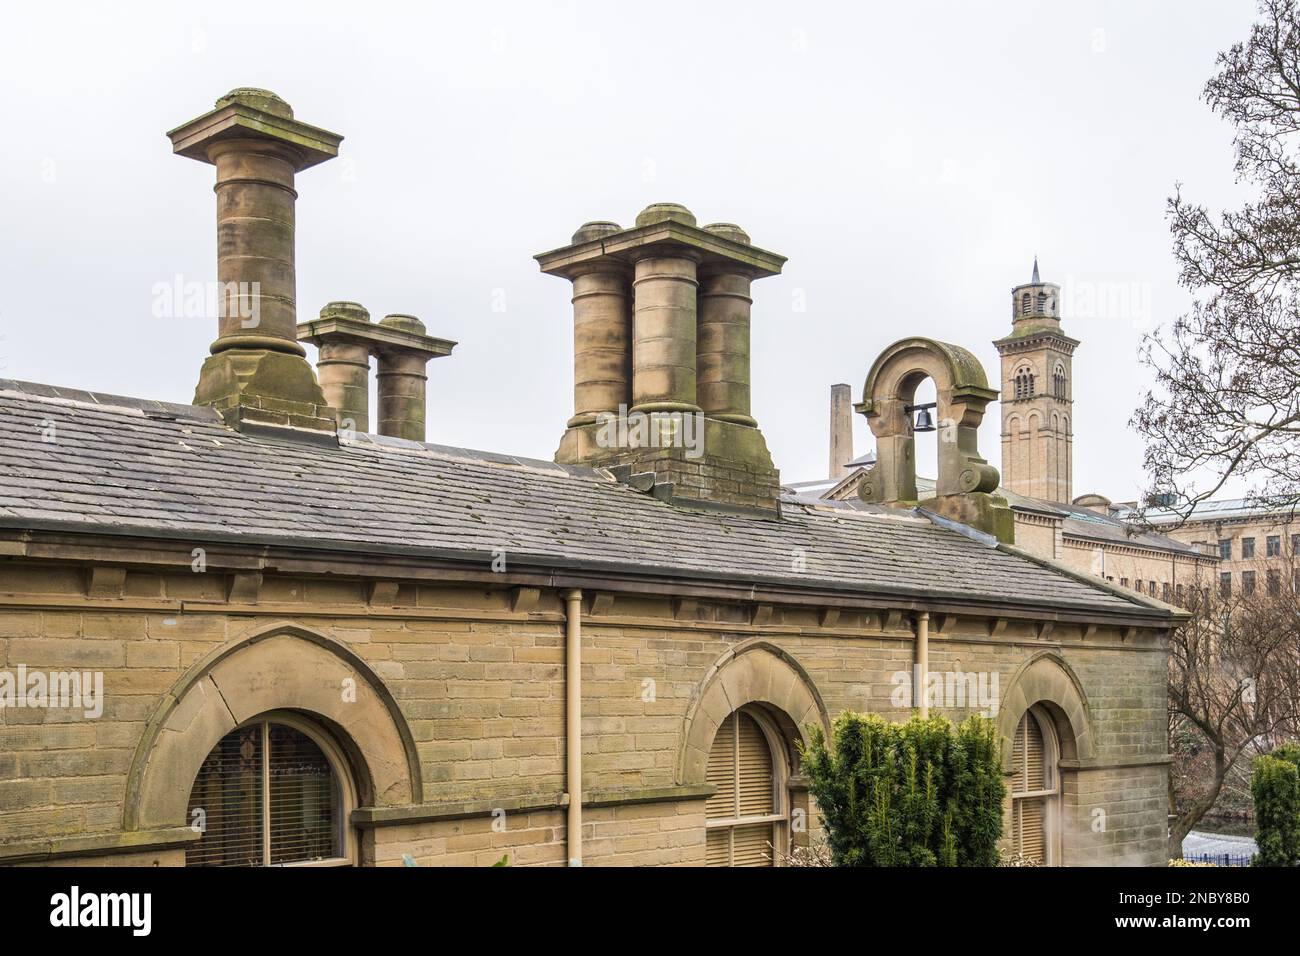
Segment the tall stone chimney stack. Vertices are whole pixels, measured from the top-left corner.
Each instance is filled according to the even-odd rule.
[[[751,410],[750,344],[751,282],[780,273],[786,258],[754,246],[742,228],[726,222],[700,227],[689,209],[677,203],[654,203],[642,211],[630,229],[605,220],[586,223],[574,234],[569,245],[536,256],[542,271],[573,282],[575,408],[556,455],[557,461],[627,469],[646,478],[651,471],[656,494],[687,504],[708,503],[747,510],[774,511],[778,508],[779,476]]]
[[[336,421],[297,340],[295,254],[295,174],[336,156],[342,136],[297,121],[289,104],[270,91],[240,88],[220,98],[212,110],[168,133],[175,153],[216,166],[218,277],[222,289],[219,334],[201,371],[194,403],[214,406],[236,427],[246,423],[333,432]]]
[[[828,478],[838,480],[849,473],[848,463],[853,460],[852,418],[853,410],[851,385],[840,383],[831,386],[829,462]]]

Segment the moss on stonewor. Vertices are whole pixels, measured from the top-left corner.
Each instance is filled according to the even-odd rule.
[[[826,829],[834,866],[995,866],[999,864],[997,844],[1002,832],[1002,807],[1005,795],[998,738],[992,720],[972,716],[956,727],[944,717],[917,718],[895,725],[878,716],[845,712],[834,722],[830,747],[818,727],[811,730],[809,745],[803,750],[803,766]]]

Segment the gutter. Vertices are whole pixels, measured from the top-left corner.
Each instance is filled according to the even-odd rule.
[[[511,551],[512,566],[537,569],[538,575],[556,586],[580,587],[578,580],[584,573],[609,574],[630,581],[639,577],[653,581],[684,582],[701,589],[701,581],[757,591],[767,587],[802,595],[822,594],[881,603],[922,602],[933,609],[934,603],[947,601],[969,612],[1020,609],[1024,617],[1043,619],[1045,606],[979,593],[941,592],[920,588],[892,588],[802,576],[796,580],[784,576],[629,564],[620,562],[562,558],[551,555]],[[271,548],[298,549],[318,555],[325,552],[369,558],[388,557],[420,559],[421,568],[430,560],[487,568],[495,556],[489,552],[444,548],[393,545],[290,536],[251,539],[246,535],[214,529],[187,529],[184,533],[133,525],[90,525],[44,520],[0,518],[0,529],[61,534],[184,542],[186,549],[211,541],[261,551],[257,567],[267,567]],[[1124,600],[1130,613],[1150,619],[1172,608],[1157,601],[1147,602],[1105,581],[1033,555],[1012,546],[994,545],[992,537],[952,522],[954,532],[988,538],[987,546],[1022,558]],[[1122,610],[1064,599],[1051,605],[1059,620],[1061,612],[1079,614],[1092,621],[1121,619],[1139,626],[1161,626],[1166,620],[1134,620]],[[23,556],[40,557],[26,553],[29,540],[23,540]]]

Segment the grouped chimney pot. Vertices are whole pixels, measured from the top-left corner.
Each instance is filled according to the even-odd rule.
[[[707,231],[739,243],[747,245],[751,244],[750,236],[739,226],[733,223],[715,223],[702,227]]]
[[[371,322],[370,312],[358,302],[342,300],[328,302],[320,311],[320,317],[324,320],[338,318],[366,322]]]
[[[298,340],[314,343],[319,351],[317,368],[321,384],[332,406],[339,410],[339,425],[357,431],[369,430],[369,374],[371,357],[377,360],[378,408],[377,433],[421,442],[425,439],[427,363],[432,359],[450,354],[457,343],[427,335],[425,324],[414,315],[395,312],[372,324],[368,310],[354,301],[334,301],[322,308],[319,320],[298,325]]]
[[[636,217],[635,226],[644,227],[667,221],[679,222],[694,227],[698,224],[696,218],[684,205],[668,202],[661,202],[649,205]]]
[[[421,335],[427,334],[426,325],[416,317],[408,314],[393,313],[385,316],[380,322],[381,326]]]
[[[571,243],[576,244],[592,241],[605,236],[614,234],[622,231],[622,227],[612,221],[592,221],[583,224],[572,236]]]
[[[571,281],[574,352],[574,410],[555,456],[559,462],[631,467],[655,473],[655,489],[672,488],[672,499],[771,512],[778,509],[779,474],[751,411],[750,338],[753,280],[780,274],[786,258],[753,245],[747,233],[735,223],[714,223],[701,228],[692,212],[681,204],[662,202],[646,206],[627,230],[610,221],[586,222],[574,233],[570,244],[535,256],[543,272]],[[648,418],[657,432],[648,445],[633,434]]]

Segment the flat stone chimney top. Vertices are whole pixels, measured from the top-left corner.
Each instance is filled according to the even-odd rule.
[[[168,132],[175,153],[203,162],[215,163],[211,150],[215,144],[228,140],[257,140],[278,142],[294,157],[295,170],[300,171],[337,156],[343,136],[296,120],[289,104],[273,92],[254,88],[237,88],[217,100],[214,109]]]
[[[645,208],[636,218],[635,225],[625,229],[610,221],[590,221],[579,227],[568,246],[538,254],[534,257],[544,273],[573,278],[598,262],[621,262],[629,268],[640,258],[650,255],[679,255],[685,252],[699,260],[701,267],[743,267],[752,278],[778,275],[786,261],[784,257],[752,245],[749,234],[733,223],[715,223],[702,228],[697,225],[696,218],[685,206],[677,203],[655,203]]]

